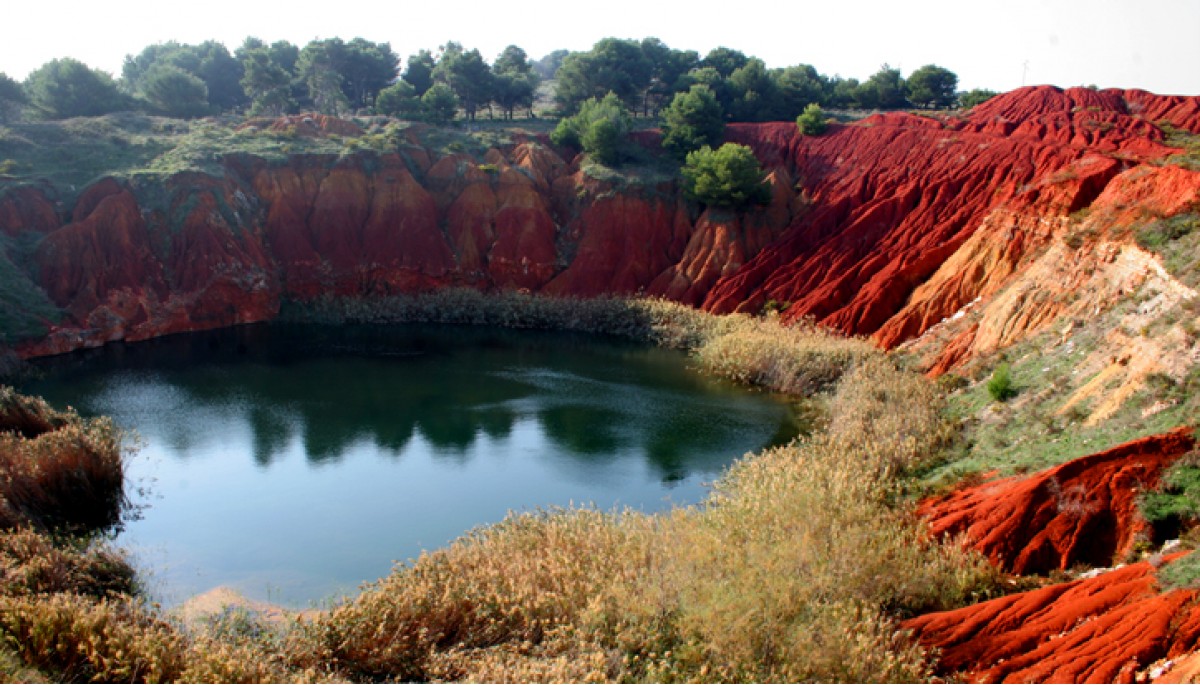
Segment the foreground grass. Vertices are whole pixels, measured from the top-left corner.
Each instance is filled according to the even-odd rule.
[[[471,532],[448,547],[405,565],[319,617],[277,632],[247,623],[187,631],[138,601],[133,587],[22,584],[0,594],[0,632],[8,660],[57,680],[187,681],[382,680],[552,681],[912,681],[930,676],[929,657],[897,628],[899,617],[968,603],[993,591],[995,571],[980,557],[927,539],[906,495],[914,474],[939,458],[950,436],[937,388],[922,377],[903,371],[864,342],[832,336],[810,325],[783,329],[775,320],[712,316],[662,301],[574,301],[451,292],[385,301],[331,300],[291,311],[291,317],[328,321],[444,321],[604,332],[689,350],[712,373],[791,393],[825,393],[828,403],[819,431],[802,441],[743,458],[721,478],[704,504],[656,515],[574,509],[521,514]],[[0,555],[9,578],[17,557]],[[86,547],[77,552],[86,558],[104,551]]]

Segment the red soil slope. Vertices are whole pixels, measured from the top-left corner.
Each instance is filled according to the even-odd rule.
[[[48,338],[23,345],[22,355],[53,353],[124,337],[132,339],[272,318],[283,297],[305,299],[328,293],[368,296],[454,286],[513,289],[582,296],[646,292],[720,311],[759,311],[767,300],[792,303],[786,318],[813,317],[846,333],[871,334],[886,348],[920,335],[1006,276],[1027,253],[1045,246],[1035,228],[1089,205],[1123,172],[1171,152],[1154,120],[1200,131],[1199,98],[1159,97],[1140,91],[1037,88],[1017,90],[981,105],[965,119],[882,114],[814,138],[800,136],[792,123],[729,126],[728,139],[750,145],[772,174],[771,205],[737,214],[690,207],[673,181],[597,180],[546,146],[530,140],[474,158],[465,154],[443,155],[421,144],[422,129],[414,126],[398,154],[300,157],[278,165],[240,154],[228,157],[221,177],[184,173],[155,189],[134,189],[107,179],[86,190],[68,216],[37,186],[0,193],[0,232],[40,240],[33,258],[19,264],[65,313]],[[356,135],[353,124],[315,115],[252,125],[293,127],[307,135]],[[965,247],[997,257],[963,270],[958,278],[933,277]],[[970,240],[982,228],[996,237],[981,247]]]
[[[1042,573],[1057,569],[1064,570],[1080,564],[1103,567],[1111,564],[1114,558],[1130,551],[1137,535],[1147,528],[1136,507],[1139,494],[1156,486],[1162,470],[1196,445],[1190,429],[1182,429],[1141,439],[1028,476],[1012,477],[958,490],[945,496],[924,501],[918,512],[930,522],[931,533],[936,537],[964,535],[965,544],[983,553],[997,566],[1017,574]]]
[[[1178,657],[1194,649],[1200,636],[1200,612],[1193,589],[1159,593],[1150,562],[1142,562],[1088,579],[1059,584],[990,601],[956,610],[925,615],[903,623],[924,646],[940,649],[939,673],[973,682],[1049,682],[1077,683],[1136,682],[1140,672],[1160,659]]]
[[[1195,591],[1158,592],[1151,563],[1140,563],[1092,577],[1017,594],[956,610],[925,615],[904,623],[924,645],[940,650],[939,672],[978,682],[1133,682],[1138,673],[1157,660],[1194,651],[1200,638],[1200,611]],[[1006,479],[970,488],[923,503],[921,513],[929,518],[933,535],[963,535],[965,543],[983,553],[1002,568],[1017,573],[1036,573],[1083,564],[1106,566],[1131,547],[1135,535],[1146,526],[1135,508],[1139,491],[1155,486],[1163,469],[1196,445],[1190,428],[1136,440],[1028,477]]]

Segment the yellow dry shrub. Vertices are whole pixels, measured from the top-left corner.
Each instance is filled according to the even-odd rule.
[[[652,516],[573,510],[514,515],[499,525],[479,529],[445,550],[423,556],[335,610],[292,640],[290,657],[299,665],[331,664],[334,672],[357,678],[376,678],[512,681],[910,681],[930,675],[926,655],[897,628],[896,616],[958,605],[993,585],[997,575],[982,557],[929,540],[913,512],[897,499],[897,477],[937,446],[942,426],[934,403],[909,424],[896,423],[926,388],[883,362],[868,361],[848,374],[831,401],[831,430],[804,441],[744,458],[723,475],[705,504]],[[867,439],[850,439],[856,430]]]
[[[133,591],[133,570],[121,555],[102,544],[83,540],[63,539],[56,540],[27,528],[0,532],[0,595],[11,596],[66,592],[104,596]]]
[[[124,467],[119,433],[109,419],[83,420],[74,414],[54,412],[40,402],[16,394],[0,386],[0,529],[29,524],[44,529],[66,529],[85,531],[112,525],[118,521],[124,500]]]
[[[0,627],[7,645],[27,664],[51,675],[61,681],[146,682],[168,682],[176,680],[182,672],[184,647],[182,637],[168,625],[147,613],[133,601],[126,599],[99,600],[67,593],[0,598]]]
[[[866,341],[833,336],[808,323],[803,322],[790,326],[781,326],[775,318],[761,319],[742,316],[727,318],[727,329],[707,339],[695,348],[694,353],[703,368],[709,372],[739,382],[799,396],[810,395],[830,387],[854,364],[867,357],[879,354]]]

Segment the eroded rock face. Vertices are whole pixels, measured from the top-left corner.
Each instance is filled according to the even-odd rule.
[[[1137,497],[1156,486],[1163,470],[1196,445],[1190,429],[1140,439],[1028,476],[1008,478],[954,491],[948,495],[923,502],[918,513],[928,519],[932,536],[962,537],[964,544],[984,554],[997,566],[1017,574],[1043,573],[1055,570],[1065,570],[1080,564],[1105,567],[1131,550],[1136,538],[1148,528],[1137,507]]]
[[[1143,562],[1067,583],[1060,583],[955,610],[924,615],[904,622],[924,646],[938,649],[940,674],[981,682],[1132,682],[1154,662],[1192,652],[1200,635],[1200,614],[1193,589],[1162,593],[1155,579],[1155,565]],[[955,536],[1002,568],[1018,574],[1039,573],[1085,565],[1108,567],[1130,550],[1137,535],[1147,527],[1137,510],[1138,494],[1156,486],[1164,469],[1196,446],[1192,430],[1186,428],[1133,441],[1036,474],[989,482],[923,502],[920,508],[935,536]]]
[[[1189,653],[1200,636],[1200,614],[1193,589],[1160,593],[1151,563],[1142,562],[1093,577],[1000,598],[956,610],[923,615],[903,623],[924,646],[940,650],[938,672],[973,682],[1136,682],[1140,672],[1161,659]]]
[[[589,177],[550,147],[529,138],[483,155],[445,154],[421,146],[420,127],[410,128],[397,154],[309,155],[274,164],[246,155],[229,156],[219,177],[182,173],[160,188],[132,187],[108,178],[84,190],[69,214],[42,188],[15,188],[0,194],[0,232],[36,246],[35,255],[18,265],[65,312],[46,340],[26,342],[22,355],[44,354],[124,337],[133,338],[272,318],[284,298],[303,300],[328,294],[373,296],[459,286],[583,296],[646,293],[682,301],[716,312],[759,312],[768,300],[789,305],[784,320],[810,317],[846,333],[870,335],[886,348],[924,335],[975,301],[1020,304],[1021,318],[976,317],[934,337],[938,348],[919,352],[934,373],[1035,330],[1062,308],[1025,306],[1011,288],[1059,243],[1081,209],[1103,205],[1135,212],[1164,205],[1179,211],[1195,202],[1195,173],[1143,163],[1172,153],[1155,121],[1200,131],[1199,98],[1161,97],[1138,91],[1038,88],[1022,89],[993,99],[962,118],[885,113],[814,138],[801,136],[793,123],[730,125],[726,138],[752,147],[771,175],[773,194],[768,206],[734,214],[689,204],[674,181],[607,181]],[[357,135],[352,123],[315,116],[251,124],[301,129],[313,135]],[[1117,184],[1126,189],[1121,200],[1106,201]],[[653,148],[658,137],[645,133],[637,142]]]

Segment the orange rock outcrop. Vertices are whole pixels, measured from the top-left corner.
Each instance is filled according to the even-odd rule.
[[[1190,429],[1181,429],[1174,432],[1140,439],[1028,476],[1011,477],[966,488],[923,502],[918,513],[929,521],[932,536],[963,537],[965,544],[981,552],[999,567],[1017,574],[1042,573],[1084,565],[1105,567],[1131,550],[1140,533],[1148,540],[1146,524],[1138,512],[1137,499],[1143,493],[1156,487],[1163,470],[1196,445]]]
[[[1153,662],[1193,652],[1200,643],[1200,607],[1195,590],[1159,591],[1152,563],[1143,562],[1070,582],[1060,583],[954,610],[924,615],[904,622],[922,644],[938,650],[938,672],[976,682],[1134,682]],[[919,512],[928,519],[934,536],[954,536],[1008,571],[1023,574],[1062,570],[1083,565],[1107,567],[1126,554],[1146,526],[1137,509],[1138,494],[1156,486],[1164,469],[1196,446],[1192,430],[1187,428],[1132,441],[1027,477],[1014,477],[973,486],[923,503]]]
[[[1160,591],[1150,562],[1141,562],[1092,577],[999,598],[953,611],[934,613],[908,620],[904,624],[923,645],[939,650],[938,673],[972,682],[1004,682],[1115,683],[1143,682],[1151,664],[1191,653],[1200,638],[1200,614],[1195,590]]]

